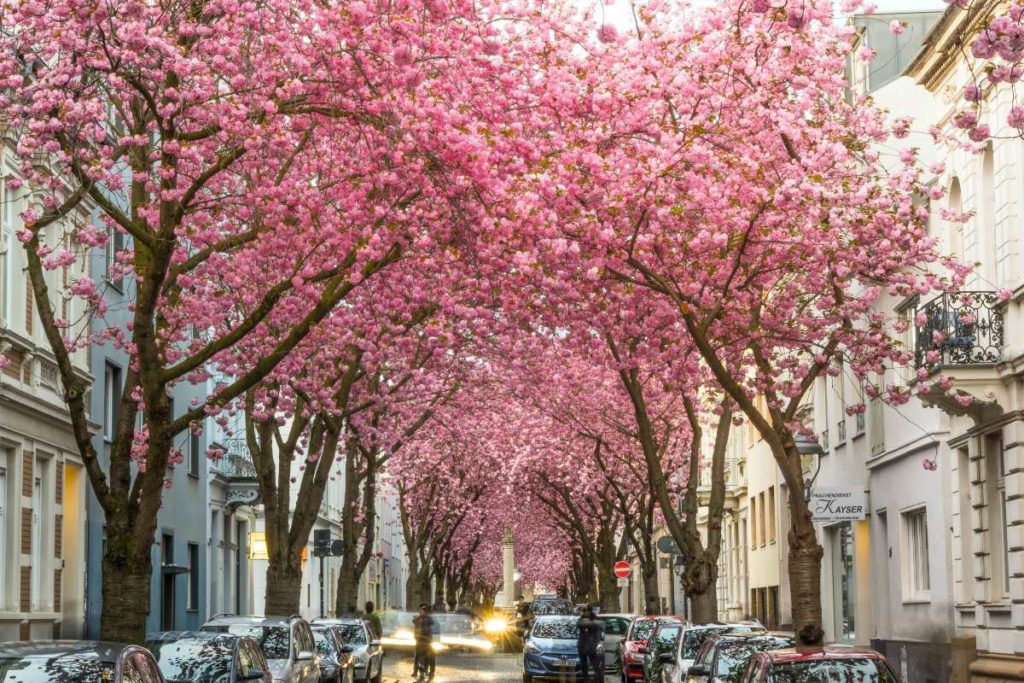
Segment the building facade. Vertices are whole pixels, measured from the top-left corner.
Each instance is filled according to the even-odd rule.
[[[40,325],[27,272],[24,249],[14,236],[23,228],[20,214],[31,207],[28,187],[15,187],[22,177],[12,158],[12,140],[5,137],[0,145],[0,543],[0,640],[80,635],[83,629],[86,574],[85,526],[87,481],[63,398],[63,390],[55,360]],[[78,321],[82,313],[77,302],[62,295],[74,278],[87,274],[88,262],[83,253],[73,265],[47,273],[56,311],[65,320]],[[85,205],[61,222],[47,227],[42,239],[52,249],[69,246],[63,228],[66,222],[81,222],[90,219]],[[87,378],[91,372],[88,353],[80,349],[71,355],[76,372]],[[82,332],[80,321],[70,331]]]

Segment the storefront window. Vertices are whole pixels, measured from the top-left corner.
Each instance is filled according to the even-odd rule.
[[[836,640],[851,641],[856,640],[856,580],[854,566],[854,542],[852,525],[847,523],[833,528],[832,557],[834,601],[836,618]]]

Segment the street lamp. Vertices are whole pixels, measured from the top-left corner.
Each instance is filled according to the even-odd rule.
[[[811,489],[820,471],[821,457],[825,452],[819,442],[813,441],[802,434],[798,434],[793,437],[796,448],[799,455],[817,455],[816,466],[813,475],[804,481],[805,491],[804,490],[805,503],[809,503],[811,496]]]

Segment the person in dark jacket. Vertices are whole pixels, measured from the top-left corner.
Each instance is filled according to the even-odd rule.
[[[414,676],[419,680],[433,680],[435,673],[436,663],[432,644],[434,628],[434,620],[429,611],[429,606],[425,603],[421,603],[418,614],[413,620],[415,645],[414,666]]]
[[[374,633],[374,638],[379,639],[382,635],[382,626],[380,618],[375,609],[375,604],[371,601],[366,601],[365,606],[364,619],[369,623]]]
[[[597,618],[593,606],[587,606],[577,622],[578,634],[578,651],[584,683],[589,680],[590,669],[594,672],[594,680],[600,682],[604,680],[603,663],[603,653],[599,652],[598,646],[604,641],[604,629],[603,622]]]

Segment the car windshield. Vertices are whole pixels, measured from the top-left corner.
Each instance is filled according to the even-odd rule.
[[[540,638],[562,640],[578,640],[578,632],[577,623],[575,619],[570,620],[545,620],[539,621],[534,625],[531,637],[536,638]]]
[[[847,659],[845,660],[811,661],[798,661],[772,664],[770,671],[770,683],[898,683],[898,680],[887,667],[872,659]]]
[[[236,623],[234,624],[204,626],[202,630],[221,632],[250,637],[258,643],[266,659],[271,660],[279,660],[288,659],[290,655],[290,631],[287,625],[271,626],[252,624]]]
[[[706,628],[688,629],[684,634],[681,645],[681,659],[688,660],[695,660],[699,653],[703,644],[711,635],[729,630],[726,626],[714,628]]]
[[[450,635],[462,635],[472,633],[473,629],[472,619],[468,616],[463,614],[434,614],[435,625],[441,634]]]
[[[630,636],[630,639],[644,641],[648,640],[658,624],[655,620],[639,620],[634,623]]]
[[[357,646],[367,644],[365,630],[361,624],[340,624],[335,626],[341,635],[343,640],[346,644]]]
[[[723,680],[731,680],[738,679],[751,656],[756,652],[790,647],[794,645],[794,639],[785,637],[759,637],[761,638],[726,640],[719,643],[717,649],[717,658],[715,662],[715,676]]]
[[[225,683],[230,682],[233,652],[233,644],[230,640],[222,639],[198,640],[182,639],[175,641],[154,642],[148,646],[158,661],[160,670],[168,681],[187,681],[191,683]]]
[[[569,615],[575,613],[575,608],[573,604],[564,600],[545,600],[541,601],[535,601],[532,605],[532,610],[535,615]]]
[[[674,625],[664,625],[655,633],[654,640],[654,648],[659,652],[668,651],[672,649],[681,630],[681,626],[672,624]]]
[[[321,630],[314,630],[313,633],[318,653],[322,655],[332,656],[336,654],[335,649],[335,644],[333,639],[327,631]]]
[[[68,655],[60,657],[49,658],[39,657],[13,658],[0,658],[0,683],[110,683],[114,682],[115,666],[112,662],[101,661],[93,656],[85,655],[79,656]]]

